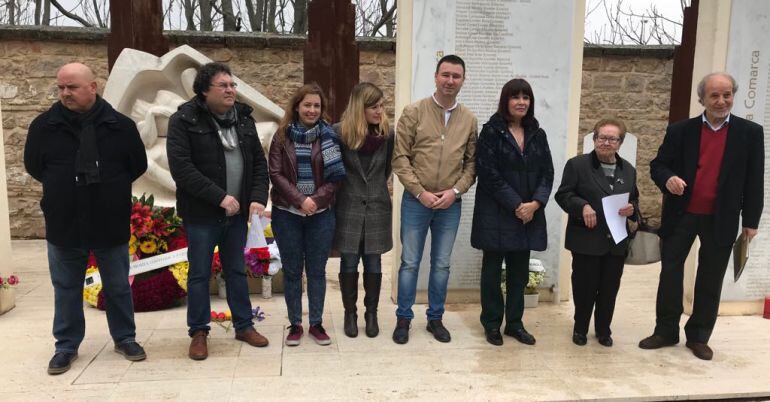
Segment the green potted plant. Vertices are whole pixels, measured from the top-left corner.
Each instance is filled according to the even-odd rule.
[[[538,287],[543,283],[545,276],[545,269],[541,261],[537,259],[530,259],[529,264],[529,277],[527,285],[524,292],[525,308],[530,308],[538,306],[539,296]]]

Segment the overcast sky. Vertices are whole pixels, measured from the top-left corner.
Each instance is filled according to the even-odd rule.
[[[587,15],[585,25],[585,37],[592,40],[597,34],[601,35],[603,27],[605,31],[608,29],[608,17],[604,5],[611,10],[615,8],[620,1],[621,9],[626,12],[630,11],[636,14],[648,14],[648,10],[655,7],[659,13],[668,19],[682,23],[682,12],[680,0],[586,0],[586,11]],[[667,28],[672,34],[675,30],[677,38],[681,38],[681,28],[673,24],[668,24]]]

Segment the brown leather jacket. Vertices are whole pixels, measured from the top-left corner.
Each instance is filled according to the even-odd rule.
[[[297,178],[297,169],[296,156],[293,142],[285,136],[281,142],[275,134],[271,143],[268,161],[269,173],[272,185],[270,195],[274,206],[301,208],[301,204],[307,197],[298,191],[296,186]],[[334,204],[336,190],[341,186],[342,182],[325,182],[324,179],[320,140],[313,142],[311,154],[312,167],[316,190],[310,197],[316,204],[319,210],[328,208]]]

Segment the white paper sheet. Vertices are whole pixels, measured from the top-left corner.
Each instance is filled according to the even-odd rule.
[[[628,236],[626,225],[627,217],[622,216],[617,212],[628,204],[629,193],[623,193],[608,196],[601,199],[604,212],[604,216],[614,241],[617,245]]]

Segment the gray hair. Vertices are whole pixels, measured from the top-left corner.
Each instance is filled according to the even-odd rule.
[[[728,73],[724,72],[712,72],[703,77],[697,86],[697,93],[699,101],[702,105],[705,95],[705,87],[708,81],[713,77],[718,76],[722,76],[730,80],[732,85],[732,93],[734,94],[738,91],[738,86],[736,81],[733,76]]]

